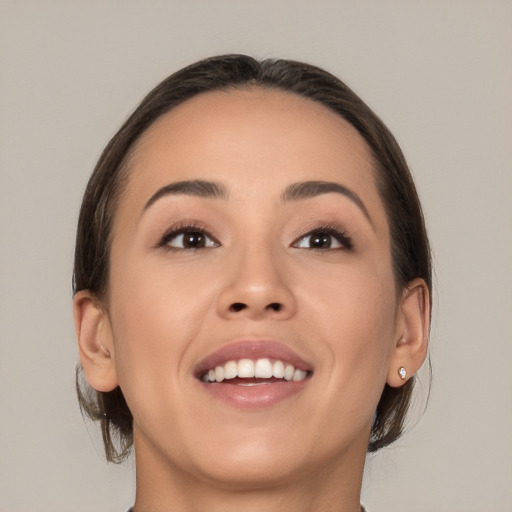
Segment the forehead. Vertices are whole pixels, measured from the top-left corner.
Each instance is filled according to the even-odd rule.
[[[265,194],[284,189],[289,183],[310,180],[336,181],[352,188],[370,200],[377,199],[370,152],[364,140],[354,128],[340,116],[320,103],[289,92],[257,87],[203,93],[183,103],[155,121],[141,137],[130,159],[127,192],[133,207],[133,201],[142,204],[159,188],[173,181],[204,179],[224,182],[238,194],[257,193]]]
[[[342,140],[365,160],[369,158],[368,148],[359,133],[339,115],[319,102],[288,92],[275,89],[252,86],[246,88],[202,93],[186,101],[159,118],[142,134],[135,152],[135,157],[148,157],[148,151],[153,151],[162,145],[187,142],[208,144],[212,147],[240,146],[244,137],[250,148],[259,141],[268,144],[269,148],[278,145],[284,148],[287,143],[301,142],[304,138],[310,141],[307,147],[313,148],[320,142],[324,147],[330,143],[339,144]],[[298,153],[301,148],[296,147],[294,153]]]

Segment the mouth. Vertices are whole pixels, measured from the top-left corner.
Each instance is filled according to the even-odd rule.
[[[273,360],[269,358],[260,358],[255,360],[243,358],[245,359],[231,360],[222,365],[218,365],[214,368],[210,368],[199,376],[201,381],[207,383],[218,383],[223,382],[238,385],[249,385],[266,384],[285,381],[301,381],[311,376],[312,372],[296,368],[293,364],[280,360]]]
[[[237,408],[258,408],[275,404],[295,395],[304,389],[313,375],[313,366],[300,357],[297,353],[288,347],[273,340],[254,339],[238,341],[223,347],[205,358],[196,368],[194,374],[201,386],[209,395]]]

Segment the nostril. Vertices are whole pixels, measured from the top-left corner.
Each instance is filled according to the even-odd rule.
[[[230,312],[234,312],[237,313],[249,308],[249,305],[241,302],[235,302],[230,305],[229,310]],[[274,302],[273,303],[269,303],[265,308],[266,311],[281,312],[284,306],[280,303]]]
[[[234,312],[238,312],[246,308],[247,307],[245,304],[238,302],[237,303],[233,303],[230,307],[230,310]]]

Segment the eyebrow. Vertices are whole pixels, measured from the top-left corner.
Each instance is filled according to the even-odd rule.
[[[336,193],[344,196],[353,202],[361,210],[372,226],[373,226],[373,222],[365,205],[357,194],[345,186],[335,182],[319,181],[307,181],[305,182],[295,183],[286,188],[281,197],[284,202],[301,200],[316,197],[320,195],[331,193]]]
[[[216,182],[201,180],[189,180],[171,183],[157,190],[146,203],[142,211],[144,211],[151,207],[155,202],[164,197],[171,195],[189,195],[204,198],[227,198],[227,192],[224,186]]]
[[[283,202],[297,201],[315,197],[325,194],[332,193],[336,193],[346,197],[359,207],[372,226],[373,222],[366,207],[357,194],[345,186],[335,182],[319,181],[307,181],[292,184],[285,189],[281,196]],[[152,206],[155,202],[164,197],[175,195],[187,195],[204,198],[225,199],[229,196],[227,190],[222,184],[216,182],[204,180],[185,180],[171,183],[157,190],[146,203],[143,209],[143,212]]]

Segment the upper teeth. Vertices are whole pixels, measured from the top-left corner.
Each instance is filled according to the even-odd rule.
[[[279,360],[272,362],[267,358],[262,358],[254,361],[250,359],[231,360],[210,370],[202,377],[203,381],[212,383],[237,378],[257,378],[268,379],[273,377],[282,379],[283,378],[288,381],[299,381],[305,379],[308,372],[296,368],[292,365]]]

